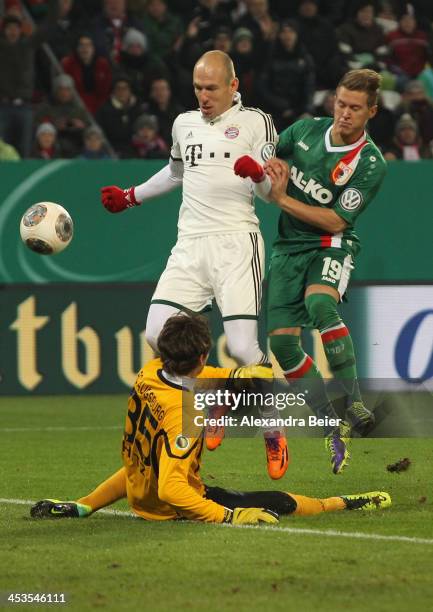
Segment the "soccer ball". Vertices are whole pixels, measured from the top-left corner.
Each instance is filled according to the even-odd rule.
[[[69,214],[63,207],[58,204],[50,202],[40,202],[32,206],[26,211],[21,220],[20,227],[20,234],[23,241],[31,250],[40,254],[47,255],[59,253],[65,249],[71,241],[73,236],[73,222]]]

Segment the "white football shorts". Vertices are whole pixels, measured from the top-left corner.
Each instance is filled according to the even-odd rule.
[[[160,278],[151,302],[177,306],[184,310],[195,312],[203,312],[211,309],[212,298],[215,299],[224,320],[239,318],[258,318],[260,310],[262,294],[262,285],[264,274],[264,243],[261,234],[257,232],[233,233],[180,238],[173,248],[165,269]]]

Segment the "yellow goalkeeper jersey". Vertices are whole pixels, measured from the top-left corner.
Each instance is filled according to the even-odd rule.
[[[209,522],[223,522],[226,512],[224,507],[203,497],[204,487],[199,473],[204,440],[202,428],[197,427],[194,432],[188,426],[188,433],[195,433],[191,438],[183,434],[182,421],[193,407],[193,394],[169,378],[163,371],[161,359],[154,359],[146,364],[140,371],[129,399],[122,449],[122,455],[127,477],[127,494],[130,507],[142,518],[156,520],[168,520],[181,517]],[[230,369],[205,366],[198,378],[206,379],[217,378],[221,379],[229,377]]]

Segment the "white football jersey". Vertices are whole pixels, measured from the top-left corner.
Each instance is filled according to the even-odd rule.
[[[171,152],[172,159],[183,163],[183,196],[178,223],[179,237],[221,233],[258,231],[259,224],[254,208],[253,181],[235,175],[233,168],[235,162],[240,156],[249,155],[261,163],[274,156],[278,137],[271,116],[258,109],[243,107],[240,100],[224,113],[213,120],[203,118],[200,109],[179,114],[174,123],[172,131],[173,141]]]

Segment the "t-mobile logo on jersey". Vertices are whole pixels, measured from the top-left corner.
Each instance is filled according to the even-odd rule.
[[[185,147],[185,162],[190,162],[189,167],[197,167],[199,164],[195,162],[202,159],[203,155],[203,144],[192,144]],[[215,152],[210,152],[207,155],[209,159],[215,159]],[[225,159],[230,159],[231,155],[230,152],[224,152],[223,155]]]
[[[197,162],[196,164],[196,159],[201,159],[202,157],[202,151],[203,145],[201,144],[191,144],[186,147],[185,152],[185,159],[188,163],[190,160],[190,167],[198,166]],[[197,150],[200,152],[196,153],[196,151]]]

